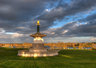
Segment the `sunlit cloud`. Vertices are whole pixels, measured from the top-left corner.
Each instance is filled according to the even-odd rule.
[[[80,43],[82,41],[95,41],[96,33],[96,0],[65,0],[67,1],[63,0],[2,0],[4,1],[0,1],[0,41],[4,41],[5,39],[5,42],[10,42],[7,40],[13,40],[17,42],[32,42],[33,37],[32,39],[30,36],[30,34],[34,34],[36,31],[36,21],[39,20],[40,20],[40,25],[41,23],[40,29],[41,33],[43,33],[47,34],[46,38],[49,39],[53,40],[53,42],[56,41],[63,41],[63,42],[76,40],[80,38]],[[81,37],[88,37],[87,40],[86,39]],[[47,43],[50,40],[46,40]],[[78,37],[80,37],[79,38],[75,38]],[[66,40],[65,38],[66,36]]]
[[[64,34],[68,32],[68,30],[65,30],[61,33]]]

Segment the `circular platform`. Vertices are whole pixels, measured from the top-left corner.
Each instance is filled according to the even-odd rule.
[[[54,56],[58,55],[58,51],[60,50],[48,50],[45,52],[46,51],[42,52],[44,51],[39,52],[37,51],[38,52],[34,51],[36,52],[31,52],[28,50],[22,50],[18,51],[18,56],[29,57],[43,57],[50,56]]]

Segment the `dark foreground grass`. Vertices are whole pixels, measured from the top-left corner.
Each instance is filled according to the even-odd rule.
[[[96,68],[96,51],[80,50],[64,50],[60,51],[58,56],[51,57],[47,57],[33,58],[29,58],[21,57],[17,56],[17,54],[18,50],[21,50],[19,49],[15,49],[5,48],[0,48],[0,68]]]

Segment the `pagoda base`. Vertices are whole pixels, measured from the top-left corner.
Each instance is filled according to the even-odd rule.
[[[18,52],[18,56],[29,57],[43,57],[50,56],[54,56],[58,55],[58,51],[60,50],[48,50],[45,48],[43,43],[34,43],[31,45],[33,46],[28,49],[30,50],[19,50]]]
[[[34,52],[30,52],[27,50],[21,50],[19,51],[18,52],[18,56],[29,57],[43,57],[50,56],[54,56],[58,55],[58,51],[54,50],[48,50],[47,52],[43,52],[39,53],[38,51],[38,53]]]

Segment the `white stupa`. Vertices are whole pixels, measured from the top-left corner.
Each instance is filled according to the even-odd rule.
[[[44,47],[44,40],[45,39],[41,38],[47,36],[45,34],[41,34],[40,31],[40,27],[39,29],[40,25],[39,21],[37,21],[37,33],[36,33],[29,36],[34,37],[34,39],[32,45],[29,49],[30,50],[19,50],[18,52],[18,56],[29,57],[39,57],[52,56],[58,55],[58,50],[49,50]],[[27,46],[27,45],[26,44],[26,46]]]

